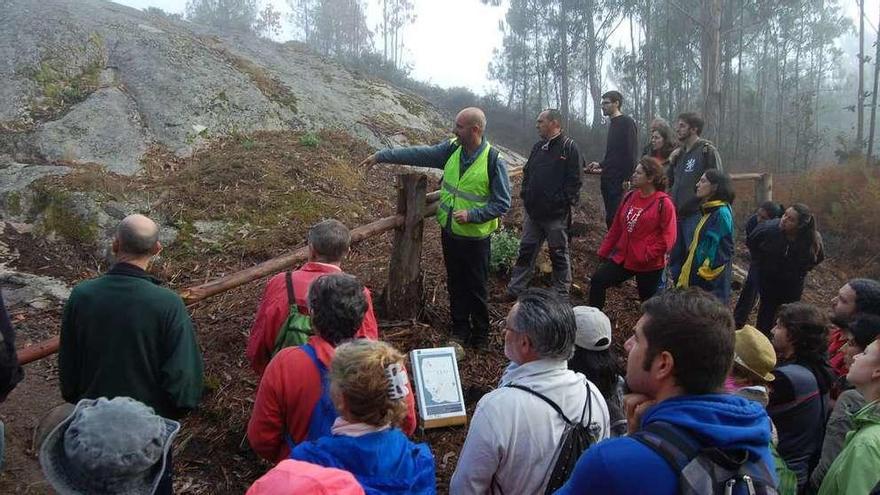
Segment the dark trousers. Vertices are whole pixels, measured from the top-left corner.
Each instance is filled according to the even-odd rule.
[[[736,304],[734,311],[734,318],[737,329],[741,328],[747,323],[749,315],[757,302],[759,292],[758,277],[758,268],[753,262],[749,268],[748,273]]]
[[[610,229],[614,217],[616,213],[623,195],[623,185],[624,179],[608,178],[602,177],[600,183],[600,187],[605,210],[605,219],[607,228]]]
[[[510,280],[507,290],[511,295],[518,295],[527,289],[533,276],[535,263],[542,244],[546,240],[548,245],[552,267],[552,282],[554,290],[564,299],[568,298],[572,279],[570,258],[568,244],[568,231],[570,215],[566,214],[563,218],[548,220],[534,220],[526,213],[524,217],[522,236],[520,244],[518,258],[512,271]]]
[[[657,292],[663,269],[645,272],[634,272],[626,269],[621,265],[606,260],[600,265],[592,276],[589,297],[589,305],[600,309],[604,308],[606,297],[606,291],[609,287],[617,285],[635,276],[640,300],[645,301]]]
[[[776,322],[776,314],[778,309],[781,305],[799,301],[801,298],[804,286],[804,278],[799,281],[790,281],[786,283],[773,283],[770,281],[764,281],[759,284],[760,299],[756,325],[759,330],[769,337]]]
[[[677,217],[677,237],[669,258],[669,270],[672,281],[672,287],[677,286],[683,265],[687,258],[692,240],[702,215],[699,212]]]
[[[490,238],[480,239],[467,239],[455,237],[445,230],[441,230],[441,242],[447,277],[447,287],[449,296],[453,335],[458,338],[474,342],[485,341],[488,337],[489,330],[488,299],[488,282],[490,251]]]
[[[153,495],[173,495],[173,469],[172,448],[169,448],[167,455],[165,469],[162,475],[162,477]]]

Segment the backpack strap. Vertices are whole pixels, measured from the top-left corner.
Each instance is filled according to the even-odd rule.
[[[288,305],[292,306],[296,304],[295,295],[292,279],[292,271],[288,270],[285,275],[286,288],[287,292],[288,301]]]
[[[589,411],[589,415],[587,425],[587,429],[589,430],[592,424],[592,419],[591,396],[592,394],[589,383],[588,381],[586,384],[586,398],[583,411],[581,415],[580,422],[582,425],[585,414]]]
[[[739,475],[748,474],[755,480],[769,486],[773,485],[773,476],[764,462],[749,462],[749,453],[744,450],[737,450],[725,451],[716,447],[706,448],[693,436],[673,424],[663,421],[656,421],[647,425],[640,431],[630,436],[659,454],[678,474],[684,474],[684,468],[701,453],[722,468]]]
[[[517,389],[524,391],[533,395],[541,399],[549,405],[562,417],[565,422],[569,425],[574,423],[570,420],[569,420],[558,405],[554,402],[542,394],[533,390],[528,387],[516,384],[509,384],[504,386]]]
[[[679,473],[686,467],[688,463],[700,453],[701,445],[690,436],[681,431],[681,429],[667,422],[657,421],[648,424],[641,430],[630,436],[637,440],[661,456],[670,466],[675,471]]]
[[[323,382],[327,369],[323,362],[317,357],[316,351],[313,346],[309,344],[305,344],[300,347],[312,361],[318,370],[320,375]]]
[[[300,347],[310,359],[316,367],[319,373],[322,387],[326,386],[326,379],[327,369],[317,356],[316,351],[310,344],[304,344]],[[287,431],[286,422],[284,424],[284,440],[288,447],[291,455],[297,444],[293,440],[289,432]],[[288,270],[287,274],[288,286],[289,290],[293,291],[290,284],[290,273]]]

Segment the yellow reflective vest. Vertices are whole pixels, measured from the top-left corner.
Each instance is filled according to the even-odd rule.
[[[490,183],[488,169],[489,154],[491,147],[487,140],[485,147],[475,160],[462,174],[460,170],[460,162],[462,150],[462,146],[458,146],[448,159],[445,165],[440,194],[440,203],[436,216],[440,226],[457,236],[478,239],[487,237],[499,227],[499,219],[495,218],[483,223],[458,223],[452,216],[453,211],[474,209],[484,207],[488,204],[490,196]]]

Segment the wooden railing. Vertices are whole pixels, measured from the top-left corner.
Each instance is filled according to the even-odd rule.
[[[351,242],[356,243],[391,230],[397,230],[392,251],[387,294],[392,295],[386,301],[389,311],[399,317],[401,312],[412,311],[417,308],[411,303],[418,284],[421,243],[422,219],[435,215],[439,204],[440,191],[425,194],[423,174],[403,174],[398,177],[398,201],[396,214],[352,229]],[[302,247],[294,251],[266,261],[254,266],[199,285],[181,290],[180,295],[188,306],[218,294],[295,266],[308,259],[308,247]],[[58,351],[60,340],[58,336],[45,341],[19,349],[17,355],[19,362],[25,364],[44,358]],[[755,181],[756,198],[758,203],[772,199],[772,175],[756,173],[733,174],[732,179],[740,181]],[[523,167],[514,167],[509,170],[510,177],[521,175]],[[421,215],[413,214],[413,210],[422,211]]]

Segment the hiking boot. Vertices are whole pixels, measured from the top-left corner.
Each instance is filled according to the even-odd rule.
[[[488,336],[473,336],[470,340],[469,347],[482,352],[486,352],[490,350],[490,348]]]

